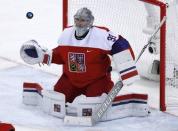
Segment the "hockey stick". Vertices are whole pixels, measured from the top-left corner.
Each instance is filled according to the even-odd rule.
[[[160,23],[155,30],[149,39],[147,43],[142,49],[137,58],[136,63],[138,61],[144,52],[146,48],[150,45],[152,40],[160,29],[166,20],[166,16],[164,16]]]
[[[102,117],[107,110],[110,106],[112,103],[112,102],[121,89],[122,89],[123,85],[122,81],[118,81],[111,90],[106,98],[100,107],[100,109],[99,107],[97,111],[96,112],[96,116],[95,114],[92,118],[92,125],[96,124]]]
[[[75,125],[88,126],[92,126],[96,124],[98,122],[99,122],[102,117],[107,110],[110,106],[112,103],[112,102],[120,90],[122,89],[123,85],[122,81],[118,81],[111,90],[108,94],[108,95],[105,99],[104,101],[98,109],[95,114],[94,114],[90,117],[81,117],[69,116],[65,116],[64,121],[65,125]]]

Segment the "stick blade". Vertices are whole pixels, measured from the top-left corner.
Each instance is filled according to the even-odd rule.
[[[73,125],[82,126],[93,126],[93,122],[91,117],[83,117],[69,116],[65,116],[64,119],[64,124],[66,125],[70,125],[75,126]]]

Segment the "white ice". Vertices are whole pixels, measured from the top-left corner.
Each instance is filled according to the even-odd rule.
[[[36,39],[42,45],[48,48],[53,48],[58,44],[56,43],[58,36],[62,30],[61,26],[62,20],[61,14],[62,8],[60,0],[32,0],[28,1],[20,0],[0,0],[0,13],[1,19],[0,24],[0,36],[1,34],[0,43],[0,121],[14,124],[16,128],[16,131],[38,131],[42,130],[55,131],[65,131],[69,130],[76,131],[131,131],[129,130],[136,131],[178,131],[178,117],[175,116],[168,113],[164,113],[155,109],[151,109],[151,114],[147,117],[132,117],[115,120],[106,122],[102,122],[98,124],[94,127],[88,127],[66,126],[64,125],[62,120],[56,117],[50,116],[42,112],[39,107],[29,106],[22,104],[22,90],[23,82],[37,82],[41,84],[45,89],[51,89],[60,76],[61,72],[61,66],[52,65],[51,67],[45,66],[41,67],[37,66],[39,65],[31,67],[22,62],[19,55],[19,49],[22,43],[27,40],[32,39]],[[159,88],[153,88],[152,86],[158,86],[158,83],[154,83],[150,86],[150,84],[148,80],[144,80],[135,85],[135,86],[139,88],[131,89],[131,87],[124,89],[121,93],[125,91],[146,92],[150,93],[153,98],[149,103],[153,108],[155,103],[154,98],[156,100],[158,96],[152,95],[157,93]],[[34,18],[30,20],[25,17],[27,11],[32,11],[34,14]],[[139,85],[140,84],[147,84],[150,88],[149,91]],[[117,75],[114,72],[112,78],[115,80],[117,79]],[[45,73],[50,71],[52,73]]]

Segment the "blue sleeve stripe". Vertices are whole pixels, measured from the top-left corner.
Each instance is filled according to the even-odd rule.
[[[120,71],[120,75],[121,74],[125,72],[129,71],[133,69],[136,69],[136,66],[134,66],[129,68],[128,68],[124,70]]]
[[[128,41],[121,36],[120,35],[118,40],[116,40],[116,42],[112,45],[111,54],[112,55],[113,55],[117,53],[130,48],[130,45]]]

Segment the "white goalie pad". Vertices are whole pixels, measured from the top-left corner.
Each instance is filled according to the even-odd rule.
[[[74,103],[66,104],[68,105],[67,110],[67,115],[72,115],[70,114],[77,116],[91,116],[93,111],[97,111],[95,110],[99,107],[95,105],[97,105],[102,103],[106,97],[107,96],[104,92],[104,94],[101,95],[103,96],[97,97],[86,97],[85,95],[81,95],[75,98],[76,99],[72,102]]]
[[[61,93],[51,90],[43,90],[42,93],[43,97],[42,104],[42,110],[46,113],[57,117],[62,118],[64,117],[66,113],[65,102],[65,95]]]
[[[143,30],[144,33],[150,35],[153,33],[156,27],[159,22],[159,17],[155,7],[150,4],[146,3],[144,3],[145,9],[146,9],[148,14],[147,19],[146,23],[147,22],[146,26],[147,25]]]
[[[101,121],[104,121],[116,119],[127,117],[138,116],[148,116],[149,112],[149,107],[147,103],[148,96],[145,94],[127,94],[125,95],[117,96],[110,107],[109,107],[107,111],[102,118]],[[68,112],[71,110],[68,110],[67,115],[70,114],[68,115],[74,114],[74,111],[76,111],[75,117],[76,115],[77,117],[75,120],[74,118],[75,123],[77,119],[78,118],[78,120],[82,120],[82,117],[88,117],[86,116],[96,115],[94,114],[99,106],[104,100],[104,98],[108,95],[104,94],[100,97],[87,97],[82,95],[82,96],[77,97],[77,99],[75,99],[71,106],[75,107],[75,110],[72,110],[72,113]],[[68,117],[69,119],[73,119],[73,117]],[[71,123],[71,120],[70,121]]]
[[[148,95],[146,94],[127,94],[125,95],[117,96],[113,102],[111,108],[107,113],[112,115],[107,115],[111,117],[108,117],[108,119],[114,119],[128,117],[132,117],[136,116],[137,117],[141,117],[148,116],[150,111],[148,110],[150,110],[147,102],[148,98]]]
[[[151,42],[150,43],[150,44],[148,48],[149,53],[155,55],[160,54],[160,46],[159,42],[160,44],[160,39],[158,38],[153,38]]]
[[[34,83],[24,82],[23,87],[23,103],[27,105],[32,105],[34,106],[41,105],[42,99],[42,93],[41,95],[42,88],[38,83]]]
[[[28,105],[36,106],[40,106],[43,111],[48,114],[51,115],[62,118],[64,117],[66,113],[65,104],[65,95],[61,93],[56,92],[52,90],[44,90],[38,83],[34,83],[24,82],[23,87],[23,104]]]
[[[146,59],[150,62],[148,63],[147,64],[143,58],[137,66],[138,67],[140,76],[147,79],[155,81],[159,81],[160,79],[160,61],[159,59],[160,55],[156,55],[155,54],[154,59]]]

